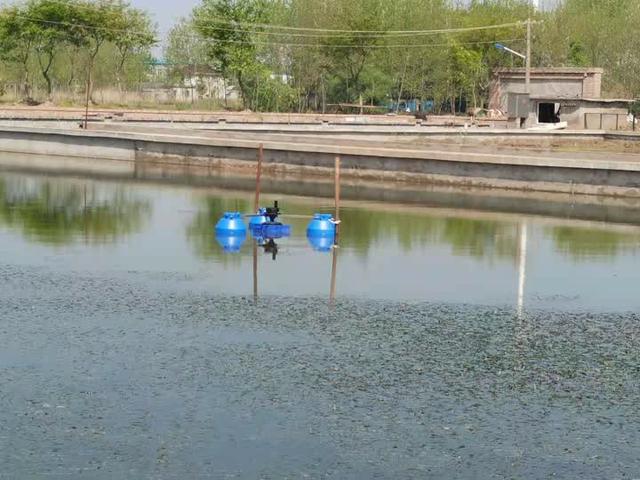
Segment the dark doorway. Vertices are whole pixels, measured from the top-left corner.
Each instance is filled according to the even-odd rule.
[[[540,103],[538,106],[538,123],[560,123],[559,112],[560,108],[559,104],[553,103]]]

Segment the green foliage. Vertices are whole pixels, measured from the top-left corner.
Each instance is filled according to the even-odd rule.
[[[561,7],[545,16],[545,23],[535,29],[541,34],[536,36],[534,50],[544,66],[589,66],[605,68],[604,88],[610,95],[634,97],[640,95],[640,80],[637,74],[640,68],[640,39],[634,33],[640,20],[640,3],[635,0],[565,0]]]
[[[181,19],[177,23],[169,32],[167,41],[164,51],[164,58],[168,65],[169,69],[169,77],[173,83],[181,82],[195,71],[198,66],[206,65],[208,61],[206,47],[206,43],[198,36],[192,19]]]
[[[572,42],[569,46],[568,61],[571,66],[580,67],[589,66],[589,61],[585,51],[582,45],[578,42]]]
[[[203,0],[202,5],[195,10],[193,15],[195,27],[203,39],[209,40],[206,47],[207,54],[216,69],[223,77],[234,80],[239,88],[245,108],[251,104],[254,96],[258,79],[266,73],[265,67],[259,59],[259,45],[255,42],[253,34],[247,30],[246,24],[260,24],[268,22],[268,4],[266,0]]]
[[[130,57],[144,58],[149,56],[149,49],[155,42],[155,33],[148,14],[132,7],[126,2],[119,0],[29,0],[24,4],[0,8],[0,59],[10,68],[16,68],[19,72],[23,96],[29,98],[34,80],[32,71],[37,70],[45,81],[48,98],[52,95],[55,85],[72,84],[80,75],[79,70],[92,72],[103,48],[109,46],[114,48],[117,61],[110,72],[119,86],[123,85],[127,63]],[[58,64],[67,64],[72,70],[69,81],[65,83]]]

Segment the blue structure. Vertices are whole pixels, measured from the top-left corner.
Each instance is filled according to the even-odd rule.
[[[307,229],[307,236],[320,237],[328,237],[335,238],[336,225],[331,214],[323,214],[315,213]]]
[[[291,233],[291,226],[276,221],[280,213],[280,208],[276,200],[273,207],[263,208],[259,208],[257,215],[251,216],[250,227],[252,236],[257,240],[259,244],[267,243],[276,239],[290,237]]]
[[[215,229],[216,239],[226,253],[239,253],[246,240],[247,234],[247,228],[241,214],[238,212],[226,212],[216,225]]]
[[[216,225],[215,229],[217,235],[246,235],[247,229],[242,216],[239,212],[226,212]]]
[[[265,208],[260,208],[257,213],[256,215],[251,216],[251,218],[249,224],[250,229],[253,230],[255,226],[259,226],[268,222],[267,211]]]
[[[435,105],[433,100],[426,100],[422,101],[417,99],[413,99],[409,100],[402,100],[398,103],[397,101],[392,101],[386,106],[390,112],[409,113],[415,114],[418,113],[431,113],[434,109]]]
[[[291,233],[291,226],[278,223],[270,223],[266,222],[261,224],[251,225],[251,233],[254,238],[259,239],[277,239],[290,237]]]

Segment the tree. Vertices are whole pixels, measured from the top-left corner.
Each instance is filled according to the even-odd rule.
[[[193,15],[195,28],[203,38],[209,41],[206,47],[208,57],[213,63],[218,72],[226,79],[233,80],[239,88],[244,107],[251,105],[256,88],[256,84],[260,77],[264,75],[264,67],[259,59],[259,44],[254,40],[260,30],[259,25],[269,22],[268,9],[269,4],[267,0],[203,0],[202,6],[196,8]]]
[[[188,74],[193,75],[197,66],[206,65],[208,62],[206,44],[203,38],[199,37],[192,19],[185,19],[183,18],[170,30],[164,52],[164,57],[169,69],[169,76],[174,81],[184,81]]]
[[[92,97],[94,84],[93,73],[96,59],[105,43],[115,41],[118,35],[125,33],[118,29],[121,25],[120,20],[127,5],[117,0],[79,0],[76,13],[78,20],[76,24],[77,32],[87,53],[87,97],[93,101]]]
[[[57,52],[66,45],[80,45],[82,39],[73,23],[76,17],[74,4],[70,3],[47,0],[30,0],[27,4],[24,11],[24,18],[31,19],[23,27],[31,39],[40,71],[46,83],[47,96],[51,99],[53,88],[53,82],[50,73]]]
[[[332,10],[332,19],[336,29],[346,31],[340,35],[333,35],[325,39],[324,53],[327,58],[327,64],[339,80],[335,85],[335,92],[343,101],[355,101],[366,91],[369,86],[362,82],[364,72],[376,50],[383,41],[383,35],[362,33],[368,31],[385,32],[385,0],[363,0],[341,1],[335,1]]]
[[[118,60],[116,70],[116,80],[119,91],[123,91],[123,86],[126,62],[131,55],[146,51],[157,42],[155,36],[155,32],[148,14],[141,10],[129,7],[115,10],[113,18],[113,26],[118,33],[113,40],[118,53]]]
[[[18,65],[20,72],[20,78],[22,94],[25,99],[30,98],[31,92],[31,83],[29,65],[29,61],[31,57],[34,41],[33,30],[30,26],[30,22],[25,18],[20,7],[7,7],[0,12],[0,54],[4,60]]]

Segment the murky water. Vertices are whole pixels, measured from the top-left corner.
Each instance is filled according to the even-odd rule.
[[[224,210],[249,211],[253,196],[247,192],[5,173],[0,176],[0,343],[0,478],[552,478],[640,478],[640,411],[640,297],[636,291],[640,260],[640,225],[619,211],[606,213],[617,223],[521,214],[508,207],[501,213],[424,204],[405,205],[347,200],[343,209],[340,248],[333,253],[314,252],[305,236],[306,217],[315,211],[331,211],[331,200],[268,194],[264,201],[279,199],[295,235],[278,242],[277,258],[247,241],[238,255],[225,253],[214,237],[213,226]],[[336,306],[329,304],[332,270],[336,277]]]

